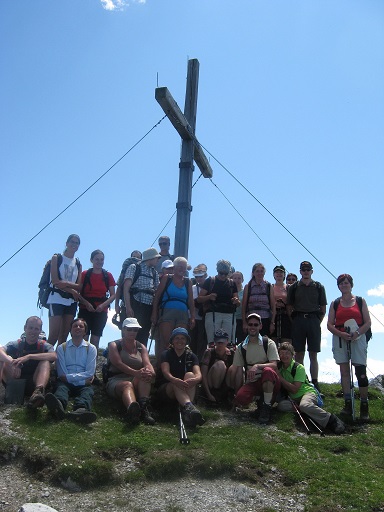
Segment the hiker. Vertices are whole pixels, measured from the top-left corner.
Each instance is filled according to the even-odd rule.
[[[174,270],[174,262],[171,260],[165,260],[161,265],[161,272],[159,273],[159,277],[160,281],[165,276],[172,275]]]
[[[222,329],[229,333],[230,337],[230,343],[234,343],[235,339],[235,312],[237,307],[240,303],[236,285],[228,276],[231,270],[231,262],[224,260],[219,260],[216,266],[217,276],[207,278],[201,287],[197,302],[203,305],[203,310],[205,314],[205,327],[208,340],[213,340],[215,330]]]
[[[106,386],[107,395],[122,401],[127,411],[127,421],[133,424],[139,423],[141,417],[143,422],[149,425],[153,425],[155,421],[150,412],[150,402],[149,398],[151,387],[151,383],[155,375],[154,368],[150,362],[148,352],[144,344],[140,343],[137,338],[138,333],[141,327],[136,318],[126,318],[123,323],[121,334],[123,338],[108,343],[108,380]]]
[[[126,308],[126,313],[129,318],[136,318],[141,327],[137,340],[147,346],[149,333],[151,326],[152,305],[154,296],[159,284],[159,277],[155,267],[160,256],[155,248],[149,248],[143,252],[142,259],[140,263],[131,264],[127,269],[124,281],[124,301]]]
[[[282,342],[286,341],[291,342],[291,321],[287,313],[286,306],[288,286],[284,282],[286,270],[283,265],[274,266],[273,274],[276,283],[272,284],[274,296],[276,313],[275,322],[275,328],[270,337],[279,345]]]
[[[365,300],[352,294],[353,278],[348,274],[341,274],[337,279],[337,284],[342,296],[332,302],[329,309],[327,328],[333,334],[332,347],[335,362],[340,366],[341,382],[345,403],[341,414],[351,417],[352,412],[351,381],[353,377],[350,372],[350,362],[355,368],[355,373],[358,383],[360,395],[360,419],[366,422],[369,418],[368,395],[368,381],[366,372],[368,339],[371,335],[370,329],[371,321],[367,305]],[[346,322],[350,324],[352,320],[352,325],[348,330],[345,326]]]
[[[242,303],[244,290],[243,287],[244,277],[241,271],[234,271],[231,277],[237,287],[237,291],[240,304],[237,306],[235,316],[236,325],[235,332],[235,343],[237,344],[241,342],[245,339],[246,335],[243,330],[242,313]]]
[[[307,261],[303,261],[300,265],[300,269],[301,279],[292,284],[288,289],[287,302],[287,311],[292,320],[292,341],[295,351],[295,359],[298,363],[303,364],[306,345],[310,361],[310,371],[312,383],[320,391],[318,380],[318,362],[317,355],[321,350],[321,323],[325,315],[327,302],[324,286],[320,283],[312,279],[313,267],[311,263]]]
[[[296,282],[298,279],[297,275],[293,273],[288,273],[286,277],[286,284],[289,285],[290,285]]]
[[[172,331],[177,327],[182,327],[186,329],[193,329],[195,322],[195,315],[191,280],[185,277],[187,271],[188,261],[183,257],[177,257],[174,261],[173,275],[168,276],[162,279],[154,297],[151,321],[153,326],[159,325],[160,338],[156,340],[155,356],[159,368],[160,366],[161,353],[167,348]]]
[[[252,268],[252,275],[251,279],[244,289],[242,307],[243,330],[247,333],[247,316],[253,312],[257,313],[262,319],[262,329],[260,334],[268,336],[275,330],[275,301],[273,288],[269,282],[264,279],[266,268],[262,263],[255,263]]]
[[[98,350],[99,346],[99,341],[107,321],[108,311],[110,305],[115,298],[115,281],[111,273],[103,269],[104,261],[104,253],[100,250],[96,250],[91,253],[90,260],[92,264],[92,268],[82,272],[80,279],[81,293],[79,308],[78,318],[82,318],[86,321],[88,328],[87,338],[90,333],[90,341]]]
[[[292,401],[296,404],[299,410],[304,413],[321,427],[330,429],[336,434],[340,434],[345,431],[345,427],[342,421],[335,415],[325,411],[322,407],[322,401],[313,385],[310,384],[303,365],[294,361],[294,356],[295,352],[292,344],[283,341],[278,350],[280,359],[279,370],[280,381],[282,386],[289,396],[291,400],[287,398],[278,402],[278,410],[285,412],[292,412],[294,409]]]
[[[79,297],[81,289],[79,283],[82,268],[79,260],[74,256],[80,245],[80,240],[79,236],[75,234],[71,234],[66,241],[66,247],[63,254],[54,254],[51,260],[51,281],[53,288],[47,300],[47,304],[49,308],[49,334],[48,341],[53,347],[58,341],[58,345],[66,341],[73,320],[77,310],[77,300]]]
[[[200,363],[207,346],[207,341],[202,308],[202,305],[197,302],[201,287],[207,277],[207,266],[203,263],[196,266],[193,270],[193,278],[195,282],[192,287],[194,306],[195,325],[193,329],[191,329],[190,334],[191,340],[190,345],[192,352],[196,354]]]
[[[170,251],[170,238],[167,236],[160,236],[159,240],[158,238],[159,252],[160,258],[157,260],[155,268],[160,275],[162,267],[162,263],[167,260],[169,260],[173,261],[175,257],[174,256],[170,254],[169,249]]]
[[[57,386],[55,392],[46,394],[46,404],[48,409],[56,419],[62,420],[66,417],[69,419],[79,423],[88,424],[96,421],[97,417],[95,413],[91,411],[93,397],[94,393],[92,383],[96,368],[97,351],[95,346],[84,340],[88,332],[88,327],[86,321],[81,318],[73,319],[70,330],[71,339],[65,342],[57,347]],[[74,397],[73,410],[66,414],[67,405],[70,397]]]
[[[7,343],[4,347],[0,347],[0,374],[2,374],[2,380],[5,387],[9,386],[8,393],[12,393],[12,380],[25,379],[25,387],[24,391],[25,395],[30,397],[27,406],[31,408],[43,407],[45,400],[45,390],[48,385],[50,374],[51,363],[56,360],[56,353],[52,345],[45,341],[39,338],[42,328],[42,322],[40,318],[36,316],[31,316],[26,321],[24,328],[25,336],[21,339]]]
[[[117,321],[116,325],[119,325],[120,331],[122,324],[123,320],[127,317],[126,312],[123,289],[124,285],[124,281],[127,268],[132,264],[135,263],[135,264],[140,262],[142,258],[142,254],[139,250],[135,250],[131,253],[130,257],[125,259],[122,265],[122,267],[117,283],[117,287],[115,297],[115,308],[116,318],[119,317],[120,322]]]
[[[233,364],[236,368],[238,376],[235,382],[241,382],[239,375],[242,376],[244,368],[245,372],[245,384],[238,389],[235,396],[234,405],[247,406],[256,396],[257,402],[257,407],[260,411],[259,418],[260,423],[265,424],[269,422],[271,413],[272,405],[276,400],[277,395],[280,389],[280,381],[277,372],[277,363],[279,359],[275,342],[267,337],[262,337],[260,333],[262,329],[262,318],[256,313],[250,313],[246,319],[246,323],[248,331],[248,335],[244,341],[238,345],[235,352]]]
[[[177,401],[180,407],[183,420],[186,426],[192,426],[201,425],[205,422],[200,412],[192,403],[196,393],[196,389],[202,378],[197,356],[191,351],[187,345],[190,341],[190,336],[185,328],[178,327],[174,329],[169,340],[170,348],[163,352],[161,360],[162,382],[158,390],[158,396],[160,400],[167,401]]]
[[[207,398],[210,402],[217,403],[225,402],[234,395],[234,390],[239,388],[242,384],[242,380],[236,384],[235,379],[243,377],[233,365],[234,350],[233,347],[228,347],[229,337],[228,333],[222,330],[215,331],[213,347],[207,348],[202,358],[201,364],[202,384]]]

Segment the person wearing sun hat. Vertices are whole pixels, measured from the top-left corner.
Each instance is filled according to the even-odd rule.
[[[201,287],[204,283],[207,276],[207,266],[203,263],[202,263],[193,268],[193,274],[195,282],[192,287],[192,290],[195,308],[195,327],[190,331],[191,341],[190,345],[192,350],[197,356],[200,362],[207,347],[207,340],[202,309],[202,305],[197,302]]]
[[[141,326],[137,339],[147,347],[149,333],[151,326],[151,322],[152,306],[155,293],[159,285],[159,276],[155,268],[160,255],[154,247],[143,251],[141,262],[130,265],[126,272],[124,280],[124,300],[128,317],[136,317]]]
[[[292,343],[295,350],[295,359],[298,363],[303,364],[306,346],[308,351],[310,362],[310,372],[313,385],[319,390],[318,379],[318,362],[317,355],[321,350],[321,323],[325,315],[327,302],[324,286],[320,283],[312,279],[313,267],[309,261],[303,261],[300,265],[300,269],[301,279],[289,287],[287,298],[287,311],[292,320]]]

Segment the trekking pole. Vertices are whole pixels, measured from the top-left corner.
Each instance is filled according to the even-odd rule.
[[[179,442],[182,444],[189,444],[190,442],[190,441],[187,436],[187,435],[183,421],[180,406],[179,409],[179,423],[180,423],[179,427],[180,433],[180,437]]]
[[[281,343],[281,322],[282,320],[281,311],[279,308],[277,315],[277,330],[277,347],[278,349]]]
[[[293,408],[299,417],[303,424],[306,430],[307,434],[308,435],[312,434],[311,433],[309,428],[298,408],[295,402],[288,396],[288,398],[291,403]]]
[[[352,418],[354,422],[355,420],[355,397],[354,392],[353,371],[353,367],[351,353],[351,341],[347,341],[347,349],[348,359],[350,363],[350,390],[351,398],[352,414]],[[345,327],[346,332],[350,335],[350,327],[348,326],[349,327]]]
[[[323,431],[315,421],[307,415],[306,416],[306,417],[311,423],[319,433],[323,438],[325,435],[324,431]]]

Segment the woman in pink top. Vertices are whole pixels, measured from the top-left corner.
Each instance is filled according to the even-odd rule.
[[[287,293],[288,285],[284,283],[286,271],[284,265],[278,265],[273,270],[273,275],[276,283],[272,285],[273,287],[276,311],[275,324],[275,329],[272,333],[271,337],[276,342],[278,346],[283,342],[291,342],[291,322],[287,313],[286,308]]]

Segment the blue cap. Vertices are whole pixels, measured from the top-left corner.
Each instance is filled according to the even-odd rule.
[[[175,336],[178,335],[182,335],[186,337],[187,339],[187,343],[190,343],[191,339],[187,329],[180,327],[173,329],[170,339],[170,343],[171,343]]]

